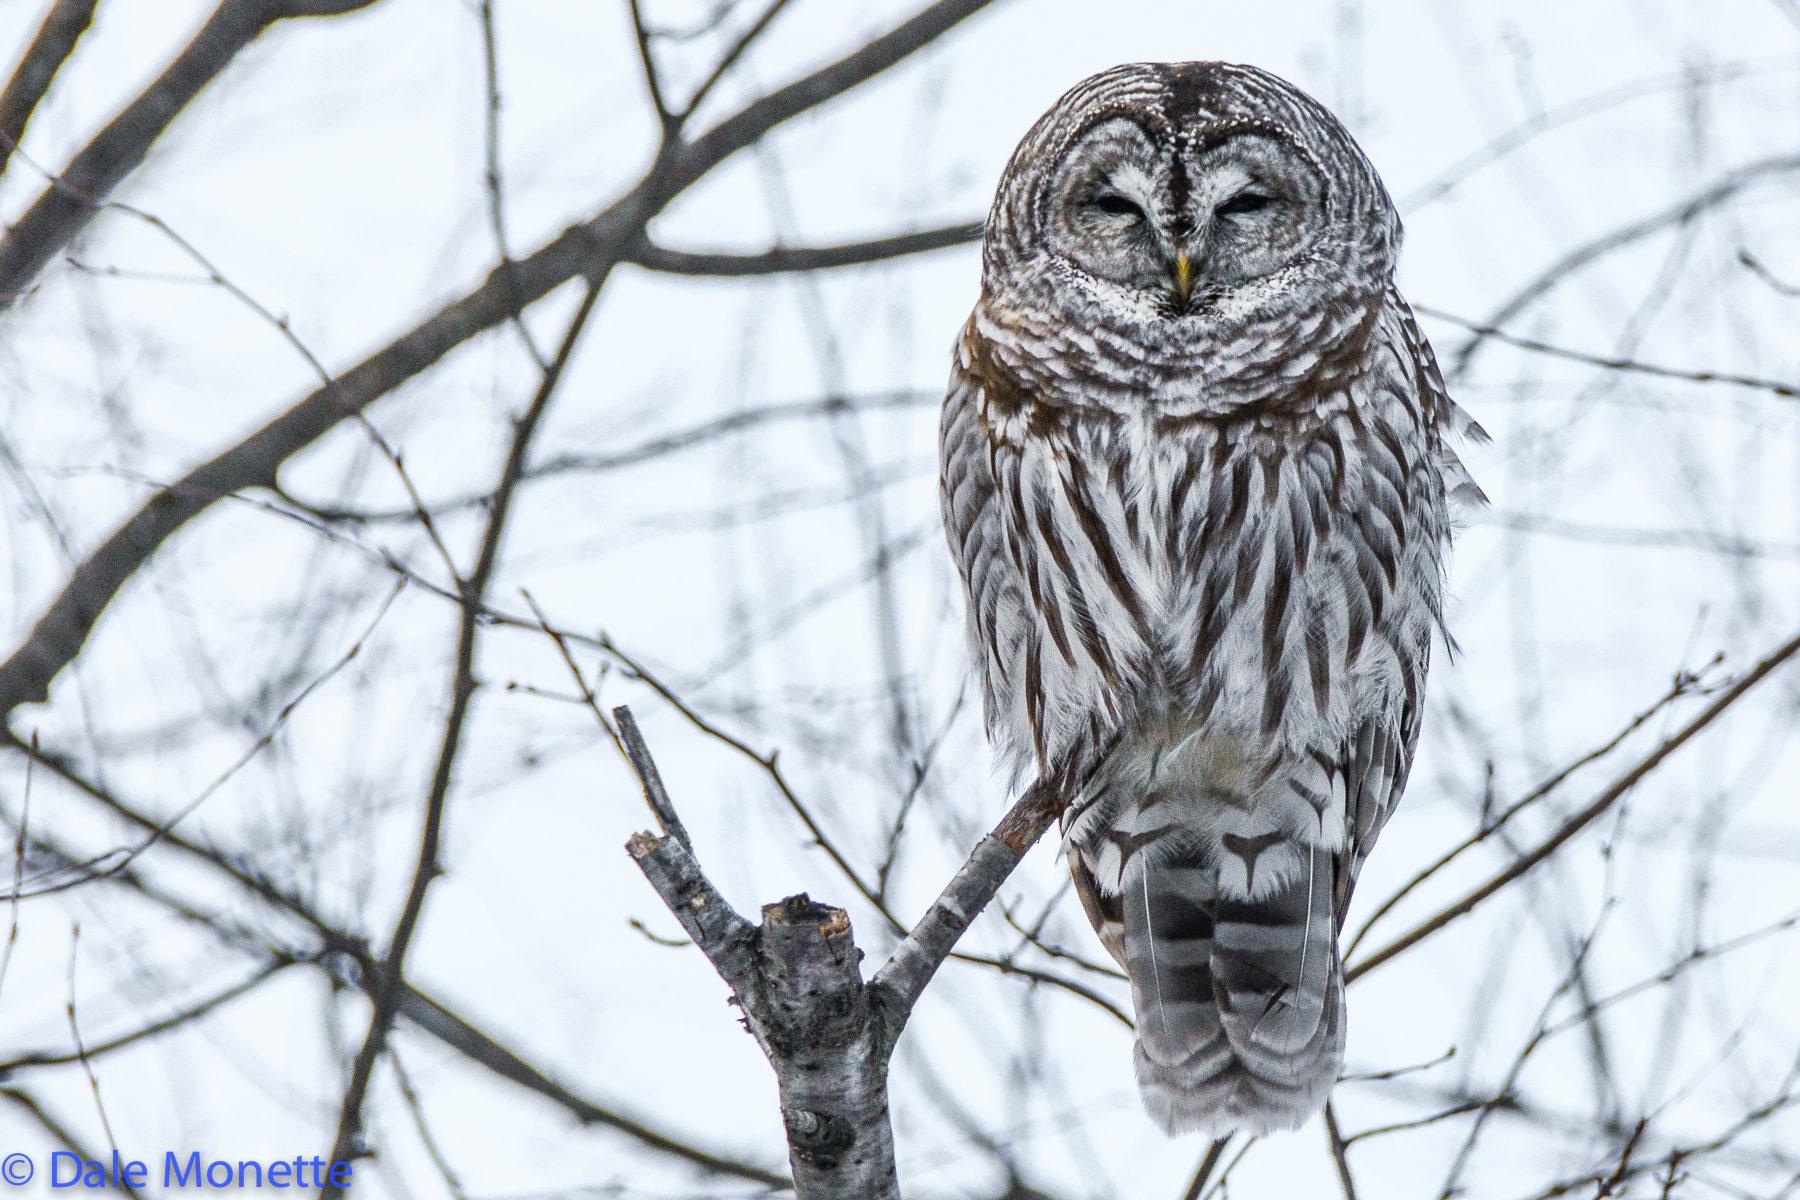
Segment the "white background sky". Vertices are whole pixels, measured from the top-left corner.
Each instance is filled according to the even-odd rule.
[[[964,705],[960,604],[935,522],[935,410],[951,343],[980,283],[974,247],[812,278],[692,282],[622,267],[609,283],[538,444],[537,457],[608,453],[771,402],[916,390],[917,401],[837,421],[775,422],[631,469],[547,477],[522,490],[493,603],[523,612],[522,587],[564,628],[609,632],[722,723],[781,760],[848,854],[872,871],[909,774],[890,749],[878,604],[897,612],[890,649],[919,746],[941,740],[895,874],[898,910],[915,916],[1009,799]],[[825,244],[979,218],[1015,141],[1063,90],[1118,61],[1208,58],[1257,63],[1302,85],[1345,117],[1401,204],[1409,230],[1400,283],[1412,301],[1480,321],[1560,257],[1757,161],[1800,152],[1800,17],[1789,0],[1178,4],[1006,0],[902,66],[733,159],[652,225],[659,242],[688,250]],[[1683,666],[1743,669],[1800,622],[1800,407],[1766,392],[1627,377],[1490,344],[1452,391],[1496,439],[1464,457],[1495,504],[1458,546],[1451,625],[1463,653],[1437,656],[1425,742],[1408,797],[1365,874],[1350,924],[1473,825],[1489,760],[1502,804],[1612,734]],[[676,928],[619,848],[649,818],[585,710],[526,691],[571,687],[545,639],[500,629],[484,641],[481,696],[448,817],[446,865],[409,963],[410,978],[578,1090],[708,1147],[781,1169],[773,1079],[698,952],[657,947],[629,927]],[[338,371],[477,284],[497,259],[487,208],[481,24],[458,0],[382,0],[362,15],[275,27],[197,102],[115,197],[166,222]],[[1374,1071],[1459,1054],[1404,1085],[1339,1088],[1346,1129],[1419,1118],[1445,1105],[1429,1087],[1493,1094],[1584,937],[1600,995],[1800,908],[1794,804],[1800,677],[1789,672],[1668,767],[1517,900],[1497,904],[1351,989],[1351,1068]],[[275,328],[198,271],[156,228],[111,211],[70,252],[114,278],[55,264],[32,299],[0,318],[0,551],[8,654],[87,552],[150,493],[288,407],[316,381]],[[292,698],[359,641],[393,583],[378,561],[280,514],[263,494],[207,512],[130,584],[47,704],[12,720],[151,812],[173,815],[237,760]],[[919,1010],[897,1063],[894,1104],[908,1196],[997,1195],[1002,1171],[951,1110],[1004,1141],[1026,1181],[1055,1196],[1178,1197],[1204,1146],[1162,1138],[1137,1109],[1126,1029],[1080,999],[951,963]],[[413,587],[265,751],[181,825],[304,893],[341,925],[384,942],[408,879],[447,689],[455,609]],[[1518,1083],[1554,1124],[1497,1116],[1464,1180],[1471,1196],[1524,1196],[1595,1159],[1595,1054],[1627,1123],[1656,1110],[1655,1146],[1707,1138],[1767,1097],[1797,1053],[1792,941],[1773,936],[1614,1016],[1599,1051],[1579,1032],[1546,1042]],[[301,966],[182,1034],[95,1061],[119,1149],[159,1165],[164,1149],[237,1158],[323,1153],[335,1122],[343,1047],[361,1042],[367,1007]],[[1514,334],[1678,368],[1800,378],[1800,305],[1737,263],[1746,247],[1782,279],[1800,283],[1800,168],[1576,273],[1507,328]],[[521,255],[629,188],[654,141],[625,6],[596,0],[497,0],[508,238]],[[26,904],[0,1003],[0,1059],[69,1049],[70,921],[82,922],[75,983],[84,1038],[100,1043],[249,974],[256,961],[158,906],[101,884]],[[618,1186],[623,1196],[751,1195],[590,1128],[403,1028],[395,1044],[468,1197],[497,1198]],[[889,942],[760,776],[632,685],[609,679],[602,698],[636,705],[708,870],[742,912],[797,890],[849,907],[871,957]],[[535,378],[513,330],[476,338],[369,412],[432,502],[486,491]],[[55,170],[192,35],[207,5],[108,0],[23,144],[32,161]],[[911,6],[799,0],[701,114],[702,126],[904,18]],[[347,423],[287,467],[288,490],[318,503],[384,509],[405,501],[393,471]],[[1352,1150],[1364,1197],[1436,1196],[1470,1125],[1467,1117]],[[1251,1150],[1230,1183],[1237,1197],[1330,1196],[1338,1184],[1317,1123]],[[370,1105],[380,1155],[357,1178],[395,1198],[446,1193],[387,1069]],[[203,910],[296,945],[304,932],[173,854],[150,854],[144,875]],[[32,824],[94,853],[127,836],[87,800],[37,776]],[[90,1147],[107,1144],[85,1076],[67,1067],[13,1076]],[[1595,102],[1434,198],[1422,188],[1521,122]],[[1670,723],[1660,720],[1519,831],[1516,849],[1583,804]],[[1776,1195],[1787,1175],[1754,1156],[1708,1166],[1695,1195]],[[1040,846],[1001,895],[1030,915],[1059,890],[1060,863]],[[416,527],[377,523],[341,533],[442,576]],[[1477,855],[1408,911],[1416,920],[1506,862],[1507,846]],[[33,1153],[44,1184],[51,1139],[23,1114],[0,1105],[0,1150]],[[552,347],[579,296],[567,287],[528,314],[536,341]],[[1093,958],[1101,952],[1066,894],[1045,936]],[[22,47],[41,16],[38,4],[0,0],[0,46]],[[0,183],[0,215],[16,220],[43,180],[21,162]],[[871,516],[896,545],[886,591],[867,582]],[[704,39],[667,51],[677,91],[715,51]],[[16,818],[24,784],[17,758],[0,761],[0,810]],[[465,565],[480,531],[467,510],[444,524]],[[708,6],[650,1],[652,21],[688,25]],[[1017,942],[990,916],[970,944],[1001,954]],[[859,504],[840,496],[856,463],[883,483]],[[1425,322],[1446,362],[1467,335]],[[1791,1121],[1751,1147],[1796,1145]]]

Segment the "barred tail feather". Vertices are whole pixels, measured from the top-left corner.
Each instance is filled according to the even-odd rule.
[[[1236,1130],[1259,1134],[1299,1127],[1320,1108],[1341,1067],[1344,1038],[1342,982],[1332,912],[1332,863],[1326,851],[1312,850],[1315,869],[1272,896],[1251,902],[1222,900],[1216,893],[1217,870],[1198,857],[1155,860],[1155,855],[1135,855],[1116,898],[1124,964],[1131,978],[1137,1019],[1136,1072],[1147,1111],[1170,1134],[1198,1131],[1217,1137]]]

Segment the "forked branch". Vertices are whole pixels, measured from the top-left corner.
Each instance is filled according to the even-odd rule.
[[[898,1200],[899,1190],[887,1100],[888,1063],[915,1003],[971,921],[990,902],[1022,857],[1057,818],[1062,804],[1047,789],[1033,785],[982,842],[884,966],[865,983],[847,912],[798,895],[763,908],[760,928],[745,920],[717,893],[695,858],[666,825],[663,837],[641,832],[629,839],[627,850],[685,929],[730,986],[751,1030],[777,1074],[797,1194],[803,1200]],[[625,747],[647,791],[661,792],[660,777],[641,738],[627,738]],[[621,728],[634,728],[627,708],[615,711]]]

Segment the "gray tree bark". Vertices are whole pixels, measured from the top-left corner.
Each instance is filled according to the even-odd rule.
[[[763,907],[761,926],[752,925],[719,896],[690,850],[684,830],[668,822],[674,811],[628,709],[615,709],[625,746],[666,835],[634,834],[625,847],[676,918],[730,986],[746,1023],[776,1073],[797,1196],[802,1200],[900,1200],[887,1093],[888,1063],[915,1003],[962,933],[1060,812],[1061,802],[1041,787],[1029,788],[990,835],[984,838],[933,905],[873,978],[865,983],[848,913],[800,894]]]

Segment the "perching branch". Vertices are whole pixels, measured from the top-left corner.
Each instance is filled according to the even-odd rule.
[[[887,1100],[888,1063],[914,1004],[961,934],[992,898],[1026,851],[1056,819],[1062,805],[1047,790],[1034,785],[981,843],[892,957],[865,985],[847,913],[800,895],[764,907],[761,928],[748,923],[717,893],[692,855],[672,836],[634,835],[627,849],[663,900],[734,991],[737,1003],[777,1075],[797,1194],[803,1200],[898,1200],[899,1190]],[[626,747],[646,788],[656,772],[647,748],[635,740]]]

